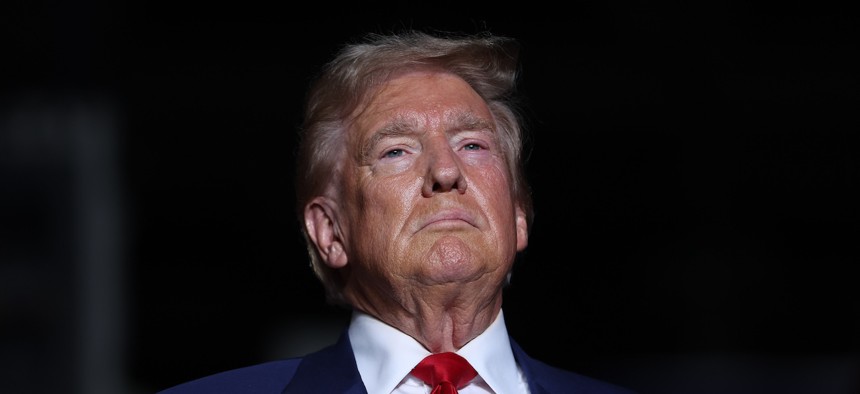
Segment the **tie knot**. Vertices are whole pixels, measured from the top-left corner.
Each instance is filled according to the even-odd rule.
[[[412,370],[412,374],[434,388],[434,393],[439,392],[436,389],[440,387],[450,386],[459,389],[463,387],[477,375],[477,373],[467,360],[453,352],[447,352],[428,355]]]

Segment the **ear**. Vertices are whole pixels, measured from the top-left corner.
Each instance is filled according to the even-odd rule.
[[[515,211],[516,219],[517,245],[517,251],[520,252],[524,250],[528,244],[528,221],[525,213],[520,207],[516,207]]]
[[[331,199],[324,197],[316,197],[305,206],[304,215],[304,223],[309,236],[326,266],[335,269],[344,267],[349,262],[345,252],[343,240],[338,221],[337,206]]]

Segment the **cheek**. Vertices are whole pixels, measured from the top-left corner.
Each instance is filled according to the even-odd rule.
[[[480,187],[483,194],[487,196],[491,203],[502,203],[511,201],[512,187],[507,175],[506,169],[497,162],[496,165],[485,167],[478,175],[476,181],[480,183]]]
[[[497,225],[503,228],[514,228],[515,218],[515,211],[514,200],[512,194],[512,187],[506,175],[504,168],[495,168],[482,174],[482,188],[480,204],[486,207],[491,213],[493,219]]]
[[[394,231],[398,231],[406,220],[415,202],[416,196],[420,196],[420,185],[414,179],[410,180],[405,177],[390,177],[383,180],[377,179],[365,183],[360,187],[357,200],[361,202],[356,205],[355,218],[357,219],[354,224],[358,230],[373,234],[361,234],[365,237],[372,237],[377,234],[390,234]]]
[[[366,189],[362,197],[363,204],[356,205],[351,228],[354,261],[362,261],[365,269],[379,273],[382,272],[395,271],[389,259],[400,255],[410,248],[406,243],[409,237],[403,237],[405,225],[407,224],[412,204],[407,189],[387,187],[374,187]]]

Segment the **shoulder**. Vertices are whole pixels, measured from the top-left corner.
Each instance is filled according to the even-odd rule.
[[[580,394],[635,394],[635,392],[620,386],[547,364],[528,355],[524,351],[515,341],[511,340],[512,350],[529,383],[530,388],[533,393],[567,393],[574,392]]]
[[[184,383],[158,392],[158,394],[185,394],[204,393],[208,394],[229,393],[280,393],[293,377],[298,366],[301,362],[300,358],[289,359],[269,362],[221,372]]]
[[[562,393],[571,392],[572,388],[576,388],[573,392],[584,394],[635,394],[634,392],[626,388],[604,381],[549,365],[543,362],[533,359],[530,362],[531,375],[537,385],[541,386],[544,391],[548,393]]]

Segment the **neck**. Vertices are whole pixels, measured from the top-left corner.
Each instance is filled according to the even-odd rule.
[[[371,294],[349,294],[348,299],[355,308],[369,314],[411,336],[432,353],[451,351],[457,351],[470,341],[482,333],[495,321],[501,308],[502,301],[501,288],[491,294],[477,294],[464,292],[462,283],[451,283],[417,291],[414,287],[404,294],[388,294],[384,297],[370,298]]]

